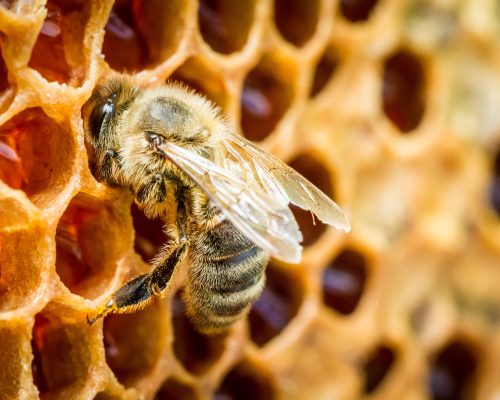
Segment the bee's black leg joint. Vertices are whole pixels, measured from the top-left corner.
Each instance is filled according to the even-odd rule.
[[[152,289],[156,292],[162,292],[167,286],[172,276],[176,266],[182,258],[187,248],[187,244],[183,244],[178,247],[157,267],[151,272],[151,286],[155,289]]]
[[[124,285],[114,294],[113,298],[116,308],[118,309],[127,307],[137,305],[149,299],[153,294],[150,290],[150,274],[144,274],[139,276],[128,282]]]

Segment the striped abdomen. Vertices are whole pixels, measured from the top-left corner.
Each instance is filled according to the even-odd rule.
[[[242,234],[229,222],[229,221],[224,220],[209,231],[201,232],[195,238],[191,238],[189,257],[189,275],[186,290],[188,313],[199,330],[214,333],[225,330],[234,322],[247,312],[251,305],[261,293],[265,279],[265,269],[269,258],[268,254],[256,246]]]

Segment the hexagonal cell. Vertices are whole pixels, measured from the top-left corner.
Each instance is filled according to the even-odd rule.
[[[320,10],[320,0],[314,0],[306,1],[298,0],[274,0],[274,21],[281,35],[288,41],[296,46],[301,46],[311,39],[315,32]]]
[[[36,315],[32,335],[32,347],[33,355],[32,368],[33,380],[38,389],[41,398],[47,397],[54,392],[72,388],[77,392],[79,388],[83,387],[91,371],[93,361],[93,354],[91,350],[95,344],[89,328],[85,322],[79,324],[61,320],[52,314],[43,312]]]
[[[211,336],[202,335],[196,330],[187,317],[185,304],[181,299],[182,294],[178,293],[172,300],[172,311],[174,334],[173,350],[177,358],[184,366],[189,371],[195,374],[201,374],[207,371],[210,367],[222,354],[225,348],[224,341],[226,337],[224,334]]]
[[[131,213],[133,220],[133,224],[135,232],[134,247],[135,250],[145,262],[150,262],[158,252],[163,245],[170,240],[164,231],[163,222],[161,219],[150,219],[146,217],[143,211],[139,209],[135,203],[133,203],[131,209]]]
[[[428,378],[428,387],[432,400],[465,400],[474,398],[478,361],[477,357],[475,353],[468,344],[460,340],[454,340],[447,345],[434,356],[430,366],[430,374]]]
[[[105,27],[105,36],[102,51],[108,64],[117,71],[130,72],[139,70],[156,65],[174,53],[184,34],[184,28],[186,24],[186,3],[182,0],[171,0],[167,1],[159,0],[117,0],[114,5]]]
[[[338,65],[339,61],[339,57],[338,53],[335,48],[329,46],[324,52],[322,56],[316,65],[313,81],[310,92],[310,96],[314,97],[320,93],[324,89],[331,79]]]
[[[362,367],[364,375],[364,393],[369,394],[374,392],[386,377],[396,360],[396,354],[391,348],[386,345],[381,345],[376,348],[365,362]]]
[[[245,80],[241,100],[241,125],[244,135],[249,139],[255,141],[260,141],[266,138],[275,128],[291,104],[294,96],[294,90],[292,82],[295,72],[295,68],[282,62],[279,62],[269,57],[264,57],[260,62],[247,76]]]
[[[301,154],[287,164],[306,178],[331,198],[334,198],[334,191],[329,172],[319,160],[311,155],[307,154]],[[326,230],[327,226],[314,218],[309,211],[300,208],[292,205],[291,208],[298,223],[303,236],[302,246],[309,246],[315,243]]]
[[[38,206],[43,207],[51,204],[61,189],[71,177],[71,165],[74,153],[72,136],[68,131],[51,119],[40,108],[26,110],[22,112],[0,127],[0,179],[13,188],[23,190],[32,201]]]
[[[168,81],[179,82],[187,86],[197,92],[203,95],[218,106],[224,108],[228,101],[229,100],[227,95],[223,80],[205,65],[201,60],[194,58],[190,58],[182,65],[169,77]]]
[[[354,23],[361,22],[368,20],[379,0],[340,0],[340,11],[343,16],[348,20]]]
[[[198,21],[200,31],[204,40],[211,48],[220,53],[225,54],[229,54],[241,50],[244,46],[247,40],[249,31],[252,25],[254,16],[255,0],[244,0],[240,1],[222,0],[199,0]]]
[[[91,13],[91,3],[81,0],[49,0],[46,5],[47,15],[32,51],[29,66],[38,71],[47,81],[56,81],[62,83],[70,83],[76,86],[81,83],[85,75],[86,59],[83,44],[86,25]]]
[[[500,215],[500,152],[498,152],[495,157],[493,164],[492,178],[491,182],[490,191],[490,203],[493,208],[498,215]]]
[[[248,362],[242,362],[234,367],[226,376],[214,396],[214,400],[269,400],[276,399],[277,396],[272,377],[261,367],[252,364]]]
[[[34,223],[24,230],[18,230],[12,229],[5,232],[0,232],[0,311],[4,311],[17,308],[31,303],[43,284],[42,277],[43,270],[48,269],[50,260],[47,256],[51,251],[49,241],[44,239],[46,235],[45,230]]]
[[[174,377],[171,377],[165,381],[158,392],[156,394],[154,398],[156,400],[169,400],[173,399],[180,400],[196,400],[200,398],[198,392],[195,388],[188,384]]]
[[[119,258],[127,249],[127,233],[125,224],[110,206],[101,203],[87,195],[80,194],[73,198],[58,224],[56,232],[56,271],[64,285],[73,293],[92,299],[97,297],[107,289],[116,269],[116,263]]]
[[[401,132],[408,132],[416,128],[419,124],[423,116],[425,110],[426,92],[426,76],[423,64],[416,54],[408,50],[400,49],[388,57],[385,62],[383,74],[383,91],[382,96],[384,113]]]
[[[348,248],[344,250],[328,265],[323,274],[323,300],[326,305],[341,314],[348,315],[354,312],[360,300],[364,290],[367,278],[367,267],[365,257],[356,250]]]
[[[253,305],[248,317],[251,338],[257,345],[262,346],[281,333],[297,313],[303,300],[304,292],[300,276],[295,271],[289,270],[285,270],[271,263],[267,268],[266,275],[266,285],[261,295]]]
[[[127,387],[131,385],[137,379],[150,372],[165,350],[167,343],[167,316],[160,300],[154,300],[151,304],[142,310],[129,314],[111,314],[104,319],[103,330],[106,359],[107,363],[119,381]]]

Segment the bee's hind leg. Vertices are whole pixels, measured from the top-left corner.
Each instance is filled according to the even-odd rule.
[[[91,318],[87,317],[87,322],[91,325],[101,318],[111,313],[125,313],[134,311],[143,308],[152,300],[153,296],[160,294],[167,286],[177,265],[187,250],[187,243],[181,241],[181,245],[174,249],[152,272],[138,276],[125,284],[113,295],[97,314]]]

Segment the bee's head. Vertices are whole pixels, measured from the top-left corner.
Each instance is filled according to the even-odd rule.
[[[117,132],[118,119],[121,113],[126,110],[137,96],[138,92],[134,85],[130,84],[127,80],[119,78],[113,78],[97,86],[92,95],[82,109],[82,115],[84,126],[85,136],[88,147],[92,169],[99,179],[107,180],[109,173],[103,174],[103,170],[109,170],[112,166],[115,176],[117,173],[118,163],[113,161],[112,158],[117,159],[120,152],[119,138]]]

